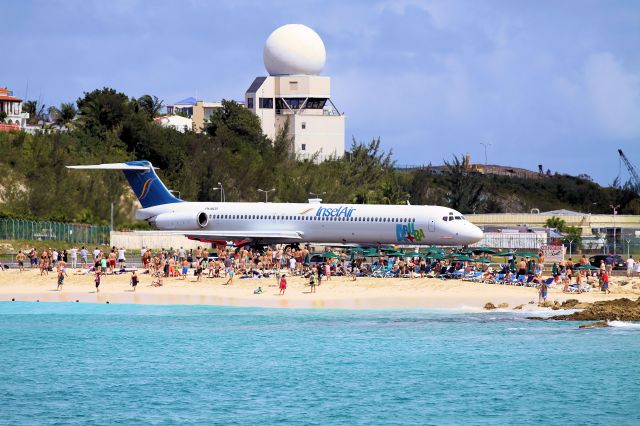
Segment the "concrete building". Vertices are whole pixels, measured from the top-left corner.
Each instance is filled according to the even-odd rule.
[[[192,119],[178,115],[170,115],[168,116],[163,116],[155,118],[154,121],[157,124],[163,127],[172,128],[182,133],[193,130],[193,123]]]
[[[0,123],[0,130],[4,131],[17,130],[25,129],[27,119],[29,118],[29,113],[22,113],[22,100],[14,96],[12,91],[5,87],[4,88],[0,87],[0,112],[6,114],[6,117],[3,123]]]
[[[288,122],[288,135],[293,141],[293,152],[300,159],[316,157],[319,162],[332,156],[339,157],[344,156],[345,134],[345,117],[331,100],[330,77],[319,75],[325,64],[326,54],[324,45],[320,37],[311,29],[303,25],[291,24],[276,29],[267,39],[264,50],[264,63],[269,75],[256,78],[245,93],[245,105],[260,118],[263,132],[273,140]]]
[[[190,127],[193,131],[200,133],[204,131],[206,121],[209,119],[215,110],[222,108],[222,102],[208,102],[201,100],[197,100],[193,97],[189,97],[178,102],[172,105],[167,105],[167,115],[174,115],[179,114],[192,120],[192,123]]]

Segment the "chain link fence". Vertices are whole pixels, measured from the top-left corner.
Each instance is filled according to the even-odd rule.
[[[110,238],[110,230],[109,226],[105,226],[81,224],[64,223],[49,221],[35,221],[16,219],[0,219],[0,239],[9,240],[46,240],[70,242],[70,243],[108,245]]]

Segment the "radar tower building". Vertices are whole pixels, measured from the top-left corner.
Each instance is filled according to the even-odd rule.
[[[265,77],[257,77],[245,93],[245,105],[260,118],[263,132],[273,140],[281,129],[288,123],[288,135],[293,141],[292,149],[298,159],[307,159],[317,155],[317,161],[322,161],[333,156],[340,158],[344,155],[345,133],[345,117],[332,102],[330,94],[330,77],[319,75],[325,65],[326,53],[323,41],[316,32],[306,26],[298,24],[289,24],[278,28],[270,34],[265,44],[263,56],[265,67],[269,75]]]

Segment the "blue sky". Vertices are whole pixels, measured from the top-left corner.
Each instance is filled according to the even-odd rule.
[[[471,153],[473,161],[484,162],[483,142],[492,144],[488,149],[489,162],[537,170],[537,164],[561,173],[588,174],[601,183],[610,184],[619,172],[618,148],[622,148],[634,164],[640,169],[640,1],[567,1],[329,1],[146,1],[124,0],[100,1],[42,1],[10,0],[2,4],[0,34],[3,44],[0,85],[11,87],[17,96],[39,99],[47,105],[76,100],[83,92],[109,85],[132,96],[156,94],[168,104],[192,95],[207,100],[240,99],[255,76],[267,74],[261,61],[264,42],[272,30],[285,23],[301,23],[314,28],[323,39],[328,53],[324,74],[332,77],[333,102],[347,114],[347,145],[352,136],[363,142],[379,136],[399,164],[440,163],[454,154]],[[629,178],[623,165],[621,178]]]

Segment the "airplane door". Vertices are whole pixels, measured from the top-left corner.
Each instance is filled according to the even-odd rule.
[[[431,232],[435,232],[435,221],[432,219],[430,219],[428,225],[428,231]]]

